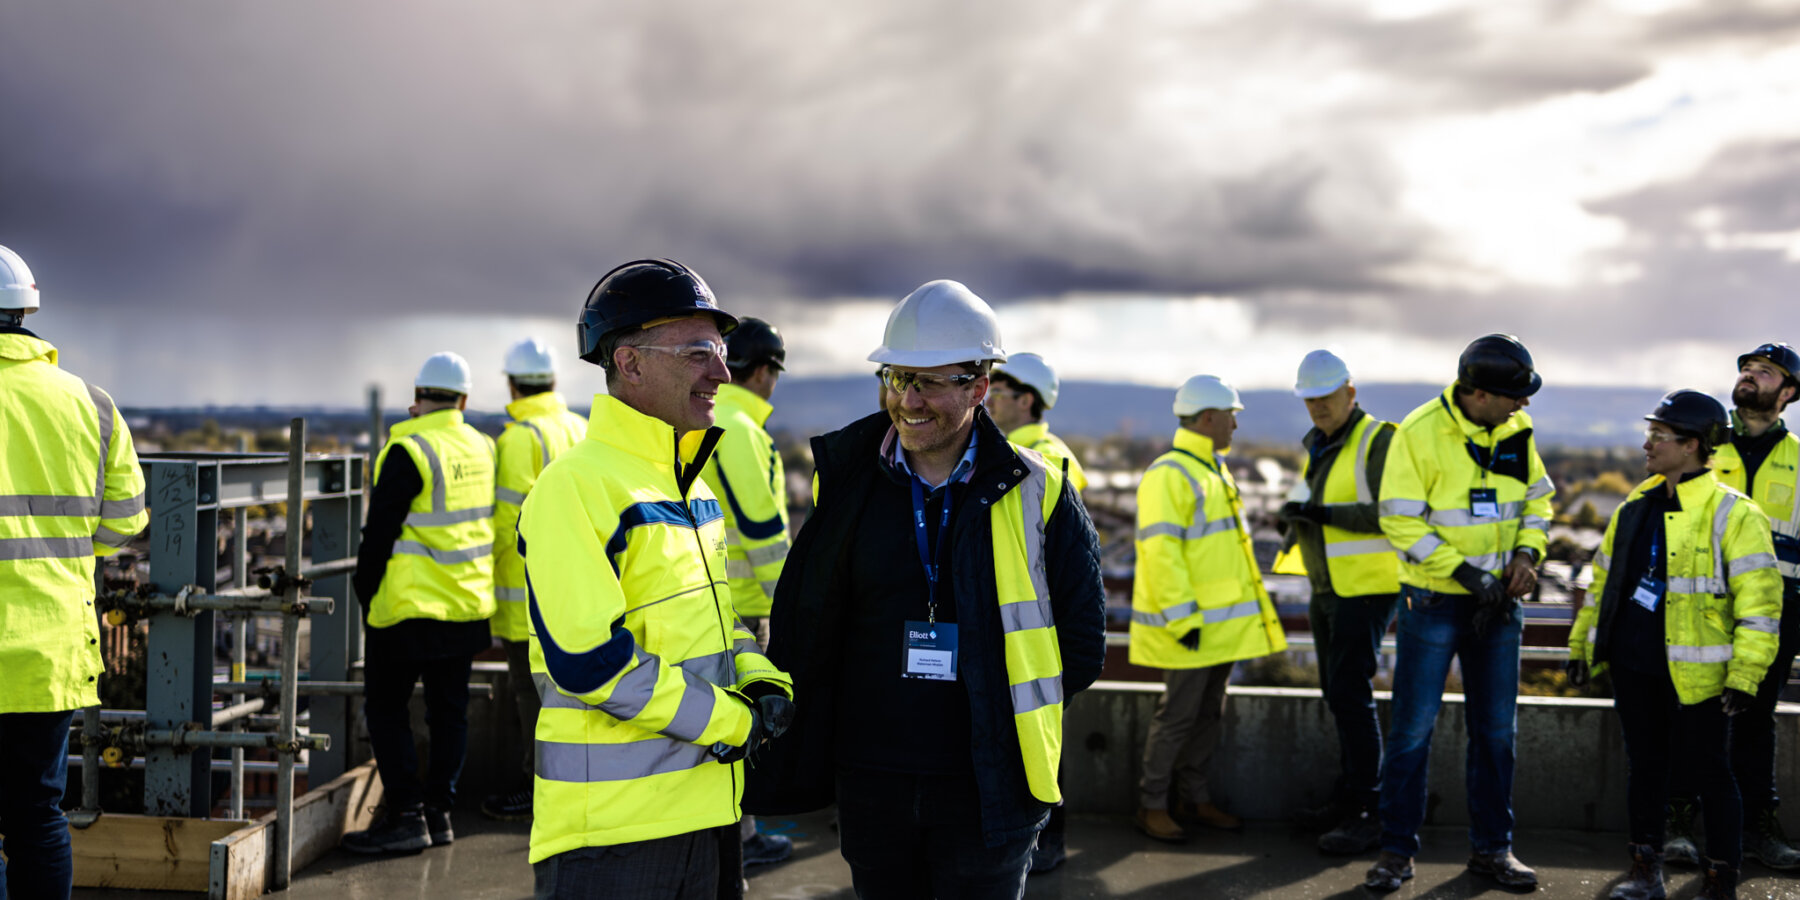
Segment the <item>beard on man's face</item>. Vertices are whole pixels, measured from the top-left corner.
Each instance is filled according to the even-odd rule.
[[[1755,383],[1747,380],[1741,380],[1734,389],[1732,396],[1733,403],[1738,409],[1756,413],[1776,412],[1778,398],[1781,390],[1781,385],[1770,391],[1761,391]]]

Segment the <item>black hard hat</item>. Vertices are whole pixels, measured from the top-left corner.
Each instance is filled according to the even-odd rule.
[[[626,263],[615,268],[602,277],[589,294],[576,324],[580,359],[604,367],[609,361],[600,358],[602,339],[613,332],[638,327],[660,319],[706,313],[713,317],[721,334],[728,334],[739,323],[736,318],[718,308],[712,291],[699,275],[678,262],[662,259],[645,259]]]
[[[776,371],[785,371],[785,345],[778,331],[766,321],[752,317],[745,317],[739,321],[738,326],[727,337],[727,365],[733,369],[749,368],[766,363],[773,366]]]
[[[1730,438],[1730,422],[1726,409],[1720,401],[1700,391],[1683,389],[1670,392],[1664,396],[1654,412],[1645,416],[1646,420],[1665,424],[1684,436],[1699,438],[1708,449],[1722,444]]]
[[[1763,344],[1751,351],[1738,357],[1738,366],[1741,371],[1746,362],[1754,358],[1761,358],[1784,370],[1789,381],[1800,380],[1800,354],[1791,346],[1784,342],[1772,342]]]
[[[1541,377],[1535,372],[1531,354],[1515,336],[1503,334],[1491,334],[1477,339],[1467,346],[1459,358],[1457,381],[1464,386],[1516,399],[1530,397],[1541,388]]]

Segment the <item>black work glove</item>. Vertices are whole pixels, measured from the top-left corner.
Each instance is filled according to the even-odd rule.
[[[1323,525],[1329,517],[1328,512],[1323,506],[1315,503],[1302,503],[1294,501],[1290,501],[1283,504],[1279,509],[1277,514],[1279,519],[1285,522],[1292,522],[1298,520],[1304,520]]]
[[[747,704],[751,717],[751,725],[744,743],[740,746],[733,746],[720,742],[713,745],[710,751],[719,762],[727,764],[738,762],[749,757],[765,739],[763,717],[757,705]]]
[[[791,725],[796,714],[796,707],[792,700],[779,693],[762,695],[757,701],[757,709],[760,713],[766,734],[766,740],[772,740],[783,735]]]
[[[1200,643],[1200,631],[1197,627],[1190,630],[1178,638],[1178,642],[1189,651],[1198,651]]]
[[[1565,664],[1565,670],[1567,681],[1571,686],[1579,688],[1586,686],[1590,680],[1590,667],[1584,659],[1570,659]]]
[[[1726,716],[1733,717],[1743,712],[1749,711],[1755,702],[1755,696],[1737,689],[1726,688],[1722,697],[1722,710]]]
[[[1452,578],[1467,590],[1476,605],[1472,618],[1472,624],[1477,636],[1484,635],[1493,627],[1505,619],[1510,612],[1510,599],[1506,595],[1502,582],[1492,574],[1463,562],[1452,574]]]

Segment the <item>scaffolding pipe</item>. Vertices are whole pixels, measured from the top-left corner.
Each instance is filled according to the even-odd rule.
[[[310,580],[318,580],[326,578],[354,573],[358,560],[354,557],[316,564],[300,570],[301,577]]]
[[[251,760],[243,763],[244,770],[249,772],[276,773],[279,769],[279,764],[273,761]],[[141,758],[133,758],[130,762],[117,768],[142,770],[147,763]],[[225,760],[212,760],[211,765],[214,772],[228,771],[232,764]],[[67,758],[69,765],[81,765],[83,757],[70,753]],[[300,763],[294,766],[297,775],[307,775],[309,767],[306,763]]]
[[[335,600],[329,597],[303,597],[292,591],[279,597],[265,589],[253,587],[209,593],[188,593],[173,595],[154,594],[146,596],[129,596],[122,604],[128,607],[139,607],[156,611],[200,611],[292,613],[299,615],[315,613],[325,615],[334,612]]]
[[[297,706],[298,663],[298,615],[284,615],[282,619],[280,724],[277,735],[283,744],[277,781],[274,890],[286,890],[291,880],[295,750],[295,710]],[[306,435],[306,420],[297,416],[290,423],[289,467],[285,572],[299,573],[304,524],[304,455]],[[290,607],[298,606],[301,586],[297,580],[288,580],[286,598]]]
[[[238,703],[213,712],[211,723],[215,729],[228,724],[232,725],[232,732],[237,733],[241,731],[241,720],[264,709],[266,703],[265,699],[259,697]],[[241,753],[233,755],[241,757]]]
[[[144,747],[168,747],[179,750],[199,748],[223,748],[240,747],[252,749],[273,749],[281,752],[283,760],[292,761],[294,752],[304,749],[327,751],[330,746],[330,734],[296,734],[292,740],[283,740],[280,733],[238,732],[177,729],[144,730],[141,740]]]
[[[361,696],[365,685],[359,682],[316,681],[299,681],[296,690],[297,695],[326,696]],[[218,682],[213,685],[214,694],[235,694],[241,692],[271,692],[281,689],[278,682],[258,681],[254,682]],[[472,699],[494,699],[493,683],[470,683],[468,687]],[[415,684],[415,688],[422,689],[422,685]]]
[[[239,507],[233,510],[234,533],[232,543],[233,558],[232,569],[232,587],[239,590],[248,586],[247,508]],[[244,770],[245,756],[243,748],[232,748],[230,766],[230,788],[231,798],[228,812],[232,819],[242,819],[244,811]],[[248,632],[253,618],[246,614],[238,617],[233,632],[231,675],[233,681],[244,681],[247,662]],[[243,704],[246,700],[245,693],[237,693],[231,696],[234,704]],[[246,436],[239,434],[240,453],[248,449]],[[242,725],[233,723],[232,731],[242,731]]]

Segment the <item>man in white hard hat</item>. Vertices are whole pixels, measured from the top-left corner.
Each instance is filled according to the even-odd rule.
[[[1234,387],[1214,375],[1195,375],[1178,388],[1172,409],[1179,422],[1171,451],[1160,456],[1144,474],[1137,492],[1136,558],[1129,658],[1132,663],[1165,670],[1165,688],[1146,738],[1136,822],[1141,832],[1160,841],[1179,842],[1187,838],[1182,822],[1235,831],[1242,821],[1212,802],[1206,766],[1221,737],[1228,682],[1235,662],[1285,650],[1286,640],[1274,606],[1262,583],[1236,483],[1223,459],[1237,427],[1236,412],[1244,408]]]
[[[353,585],[362,605],[365,634],[364,699],[369,737],[386,797],[384,814],[368,829],[344,835],[343,847],[357,853],[413,852],[454,840],[450,813],[467,746],[468,682],[474,655],[490,645],[489,619],[495,612],[493,572],[495,453],[494,440],[465,423],[462,415],[471,388],[469,367],[460,355],[444,351],[427,359],[416,377],[412,418],[393,427],[378,457]],[[428,776],[422,785],[408,707],[416,682],[423,682],[430,741]]]
[[[1054,408],[1059,396],[1060,383],[1056,373],[1042,357],[1034,353],[1009,354],[1008,361],[994,365],[991,384],[985,404],[989,413],[1011,442],[1067,463],[1069,480],[1078,491],[1085,490],[1087,480],[1079,460],[1063,440],[1049,432],[1043,413]]]
[[[511,401],[506,408],[511,419],[498,439],[495,508],[494,574],[496,607],[490,626],[504,649],[523,743],[520,781],[485,798],[480,806],[484,815],[504,821],[519,821],[531,816],[534,737],[540,698],[531,677],[529,654],[529,623],[524,562],[517,548],[519,510],[544,468],[555,458],[586,436],[587,420],[570,410],[564,397],[555,389],[555,358],[550,346],[539,338],[529,337],[511,346],[503,362]]]
[[[1397,557],[1380,528],[1378,500],[1383,469],[1395,426],[1370,416],[1357,405],[1356,389],[1345,361],[1326,349],[1309,352],[1299,365],[1294,392],[1304,402],[1314,427],[1301,439],[1308,456],[1294,490],[1279,511],[1281,526],[1298,549],[1311,589],[1309,614],[1323,695],[1337,725],[1341,767],[1330,801],[1321,809],[1302,812],[1302,822],[1324,833],[1317,844],[1324,853],[1361,854],[1379,845],[1381,735],[1372,686],[1382,639],[1393,618],[1398,589]]]
[[[114,553],[147,525],[144,484],[129,430],[107,393],[58,367],[58,349],[23,326],[24,317],[39,310],[40,295],[31,272],[17,253],[0,245],[0,834],[8,860],[0,864],[0,894],[18,898],[69,898],[73,886],[69,828],[60,806],[66,784],[68,741],[74,709],[98,705],[97,678],[104,669],[94,605],[96,558]]]
[[[869,358],[884,365],[887,409],[813,440],[817,507],[797,537],[774,600],[770,658],[794,674],[796,693],[805,700],[792,733],[751,771],[746,807],[759,814],[793,814],[837,802],[842,851],[859,897],[1020,898],[1035,837],[1061,796],[1057,783],[1064,701],[1097,678],[1104,656],[1104,599],[1095,532],[1077,493],[1067,486],[1060,465],[1009,442],[982,407],[991,365],[1006,358],[994,312],[957,281],[933,281],[910,293],[890,314],[883,343]]]

